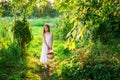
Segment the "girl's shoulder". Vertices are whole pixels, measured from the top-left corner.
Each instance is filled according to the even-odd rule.
[[[54,33],[50,32],[49,33],[45,33],[45,35],[52,35]]]

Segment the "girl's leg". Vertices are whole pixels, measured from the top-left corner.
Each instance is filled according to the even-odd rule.
[[[47,65],[47,63],[44,63],[45,68],[49,67]]]

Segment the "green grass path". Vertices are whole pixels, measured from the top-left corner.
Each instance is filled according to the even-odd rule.
[[[28,49],[28,51],[31,56],[27,58],[28,60],[27,64],[28,64],[29,69],[27,75],[26,75],[28,80],[55,80],[53,76],[56,71],[56,65],[58,65],[58,62],[57,64],[56,60],[53,62],[49,62],[49,67],[46,69],[45,69],[43,64],[41,62],[40,64],[39,58],[40,60],[40,56],[42,44],[42,33],[43,27],[37,27],[33,26],[32,29],[33,36],[33,40],[32,40]],[[56,50],[60,47],[57,45],[62,44],[64,43],[62,41],[58,41],[54,40],[54,48],[55,46],[54,50],[56,53]]]

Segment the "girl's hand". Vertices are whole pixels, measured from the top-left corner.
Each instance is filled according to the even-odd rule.
[[[51,50],[53,48],[48,47],[48,50]]]
[[[48,47],[48,50],[52,50],[52,47]]]

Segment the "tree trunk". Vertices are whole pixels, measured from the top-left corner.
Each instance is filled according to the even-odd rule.
[[[24,57],[26,53],[26,42],[23,42],[22,45],[22,57]]]

